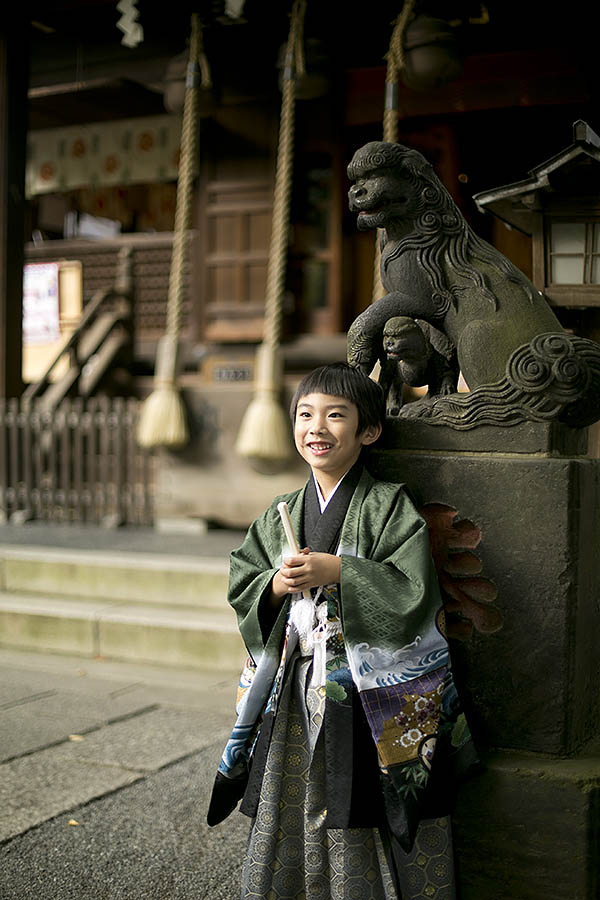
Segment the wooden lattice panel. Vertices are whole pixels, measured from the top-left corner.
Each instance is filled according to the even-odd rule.
[[[206,184],[204,196],[204,220],[206,224],[202,257],[205,328],[205,339],[221,341],[259,340],[262,336],[272,210],[272,185],[263,179],[249,179],[245,181],[211,181]]]
[[[117,268],[118,251],[124,246],[131,247],[134,283],[134,327],[137,341],[154,340],[164,332],[166,323],[166,313],[172,246],[172,233],[155,235],[128,235],[116,241],[52,241],[38,246],[28,245],[25,254],[27,262],[47,262],[68,259],[80,260],[82,264],[84,307],[98,289],[110,288],[114,284]],[[192,327],[191,314],[191,268],[188,266],[182,321],[184,330]],[[191,239],[193,245],[194,235]]]

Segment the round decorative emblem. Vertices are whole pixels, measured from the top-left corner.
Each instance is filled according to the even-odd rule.
[[[436,618],[435,623],[438,630],[442,635],[443,637],[447,637],[447,633],[445,612],[443,607],[441,607],[438,612]]]
[[[107,173],[111,174],[117,169],[119,165],[119,160],[113,153],[105,158],[104,163],[104,168]]]
[[[149,132],[144,132],[139,135],[138,140],[138,146],[141,151],[147,152],[153,148],[154,144],[154,139],[153,135]]]
[[[55,173],[55,168],[52,162],[44,162],[40,167],[39,173],[40,177],[43,181],[49,181],[54,177]]]

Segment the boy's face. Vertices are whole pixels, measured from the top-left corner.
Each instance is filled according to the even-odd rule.
[[[297,450],[310,467],[320,483],[319,475],[324,476],[330,485],[335,485],[357,460],[363,446],[375,442],[381,431],[381,426],[368,426],[362,433],[358,433],[358,410],[355,404],[342,397],[318,393],[313,393],[301,397],[297,407],[294,426],[294,437]]]

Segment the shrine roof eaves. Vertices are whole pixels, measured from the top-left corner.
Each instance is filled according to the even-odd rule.
[[[584,120],[577,120],[573,125],[573,143],[562,151],[544,162],[530,169],[528,178],[496,188],[480,192],[472,196],[479,212],[489,211],[508,224],[531,235],[530,219],[536,191],[553,191],[550,181],[550,175],[580,157],[584,156],[600,163],[600,138]]]

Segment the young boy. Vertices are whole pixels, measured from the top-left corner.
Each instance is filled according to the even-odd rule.
[[[380,387],[356,369],[340,363],[315,370],[300,383],[291,407],[296,447],[313,472],[304,488],[278,499],[253,523],[241,548],[231,554],[229,599],[252,660],[243,676],[237,723],[220,764],[208,818],[213,825],[227,816],[243,793],[241,811],[253,818],[242,884],[242,900],[294,900],[305,897],[368,900],[424,900],[428,897],[447,900],[454,897],[451,838],[446,812],[458,749],[468,747],[468,731],[459,710],[449,668],[442,609],[426,526],[401,485],[377,481],[362,467],[362,450],[376,441],[381,432],[385,404]],[[287,548],[277,503],[285,499],[302,551],[294,554]]]

